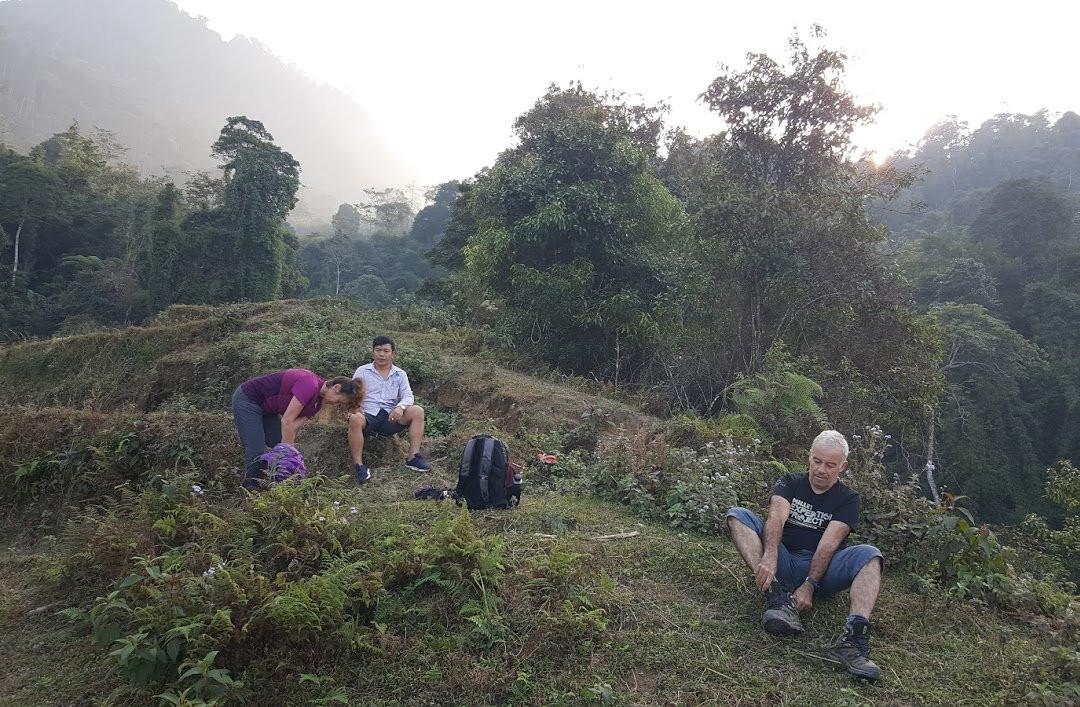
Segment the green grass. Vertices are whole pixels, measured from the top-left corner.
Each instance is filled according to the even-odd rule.
[[[440,613],[424,613],[424,598],[406,597],[405,613],[388,614],[381,655],[347,654],[326,657],[279,673],[257,664],[243,676],[254,704],[272,704],[272,695],[299,701],[313,696],[314,685],[298,683],[301,671],[329,678],[359,705],[371,700],[418,704],[443,703],[448,684],[477,704],[581,702],[593,687],[609,685],[616,704],[773,704],[794,701],[815,704],[998,704],[1023,697],[1038,676],[1037,665],[1046,649],[1037,631],[1019,622],[955,603],[938,590],[915,595],[906,577],[888,573],[875,620],[875,657],[886,672],[881,682],[873,685],[854,680],[818,655],[840,629],[847,611],[843,598],[822,602],[806,619],[807,634],[795,639],[777,639],[763,634],[758,624],[761,606],[738,555],[726,538],[681,534],[652,523],[644,523],[617,506],[586,496],[529,496],[516,511],[473,514],[480,529],[504,539],[508,571],[499,617],[507,629],[505,642],[488,649],[467,651],[459,646],[463,626],[425,625]],[[116,685],[101,663],[104,650],[93,647],[85,634],[53,613],[79,597],[50,592],[34,579],[51,562],[47,548],[33,554],[7,551],[3,629],[8,637],[0,656],[8,668],[0,686],[3,704],[67,704],[89,693],[99,694]],[[560,627],[521,594],[529,576],[525,568],[555,548],[580,555],[586,584],[606,576],[610,588],[597,597],[609,623],[607,628],[573,643],[559,639]],[[456,509],[445,503],[402,501],[383,505],[390,489],[408,489],[417,479],[400,469],[379,469],[380,486],[354,490],[348,498],[366,513],[382,514],[384,522],[425,528]],[[638,536],[606,542],[594,538],[637,530]],[[27,611],[58,601],[59,605],[30,617]]]
[[[93,599],[87,595],[61,595],[51,590],[43,574],[56,560],[47,550],[9,547],[0,550],[0,613],[0,661],[5,667],[0,673],[0,704],[30,707],[40,705],[80,703],[109,692],[116,684],[105,673],[101,663],[107,651],[91,646],[85,632],[55,613],[66,606]]]
[[[89,609],[135,568],[130,556],[175,553],[186,561],[181,580],[197,585],[210,551],[270,530],[251,524],[252,511],[236,489],[239,450],[226,405],[232,386],[247,375],[289,365],[349,367],[365,359],[371,332],[388,330],[398,341],[402,361],[446,434],[424,444],[434,472],[423,476],[404,468],[404,440],[379,440],[366,451],[375,476],[364,488],[351,483],[343,419],[331,417],[305,427],[297,441],[315,474],[330,480],[287,513],[309,522],[333,500],[358,510],[365,525],[345,545],[307,554],[321,576],[341,562],[365,562],[365,581],[385,581],[385,593],[371,606],[359,600],[360,584],[345,589],[361,641],[342,645],[333,630],[292,643],[279,637],[253,651],[238,633],[218,662],[244,683],[244,704],[332,704],[338,696],[354,704],[949,704],[987,705],[1022,702],[1038,686],[1069,693],[1053,659],[1051,638],[1072,618],[1033,621],[972,604],[889,566],[875,617],[874,657],[885,673],[876,685],[855,680],[819,655],[843,627],[846,599],[823,601],[803,620],[808,632],[795,639],[775,639],[760,631],[761,602],[739,557],[727,537],[683,532],[590,493],[595,471],[586,450],[619,434],[646,456],[660,422],[623,401],[587,395],[583,387],[540,380],[461,352],[458,332],[432,331],[422,318],[360,311],[333,301],[269,303],[169,310],[152,327],[14,346],[0,353],[0,382],[23,384],[0,412],[0,661],[0,705],[151,704],[170,684],[135,687],[110,668],[108,647],[95,646],[86,621],[71,621],[56,612],[66,608]],[[527,462],[539,451],[559,451],[561,467],[527,467],[523,505],[515,510],[469,513],[484,552],[503,559],[499,578],[481,589],[467,577],[443,581],[470,561],[468,552],[443,558],[438,582],[418,568],[436,535],[463,512],[450,503],[410,500],[420,485],[453,486],[462,442],[476,431],[494,431],[509,442],[514,456]],[[203,519],[192,526],[207,536],[172,544],[155,522],[178,510],[161,499],[162,479],[184,492],[196,481],[208,491],[197,503]],[[251,602],[290,593],[307,570],[296,576],[268,577]],[[97,382],[68,390],[51,372],[77,365]],[[152,582],[130,598],[156,611]],[[36,476],[15,483],[16,470],[38,460]],[[186,499],[176,517],[185,518],[197,501]],[[240,616],[254,608],[223,599]],[[638,534],[614,541],[597,538],[631,531]],[[155,412],[141,412],[140,401],[151,401]]]

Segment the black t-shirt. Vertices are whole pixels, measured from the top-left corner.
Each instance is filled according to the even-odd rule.
[[[809,481],[809,473],[787,475],[778,480],[773,493],[787,499],[791,505],[789,517],[785,523],[781,542],[789,550],[815,550],[828,524],[833,520],[844,522],[854,531],[860,512],[860,500],[857,493],[839,481],[823,494],[814,493]]]

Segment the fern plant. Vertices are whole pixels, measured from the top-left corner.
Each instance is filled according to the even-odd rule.
[[[790,442],[801,441],[813,436],[812,432],[822,429],[826,423],[825,417],[816,400],[824,393],[820,385],[798,372],[784,342],[778,341],[768,350],[761,373],[751,376],[742,376],[732,384],[730,396],[737,410],[753,419],[771,441]]]

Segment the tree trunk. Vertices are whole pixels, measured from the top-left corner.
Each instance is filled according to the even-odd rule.
[[[927,405],[928,432],[927,447],[927,459],[925,467],[925,472],[928,483],[934,502],[937,507],[941,507],[941,499],[934,474],[935,466],[933,462],[934,457],[935,439],[935,417],[933,409]]]
[[[14,252],[11,284],[13,288],[15,284],[17,270],[19,262],[19,253],[21,232],[26,219],[26,212],[25,209],[16,231],[14,239]]]
[[[615,372],[614,387],[618,389],[620,382],[620,364],[621,358],[620,339],[619,332],[616,330],[615,351]]]
[[[341,266],[341,262],[339,260],[336,264],[336,275],[335,296],[338,296],[340,292]]]

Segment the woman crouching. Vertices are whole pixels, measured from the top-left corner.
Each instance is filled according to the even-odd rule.
[[[295,446],[295,437],[301,426],[316,415],[323,405],[343,406],[349,411],[360,409],[364,398],[364,386],[360,380],[342,376],[325,379],[306,369],[294,368],[247,380],[236,389],[233,398],[234,421],[244,450],[245,468],[243,486],[251,491],[262,487],[262,464],[259,457],[279,443]]]

